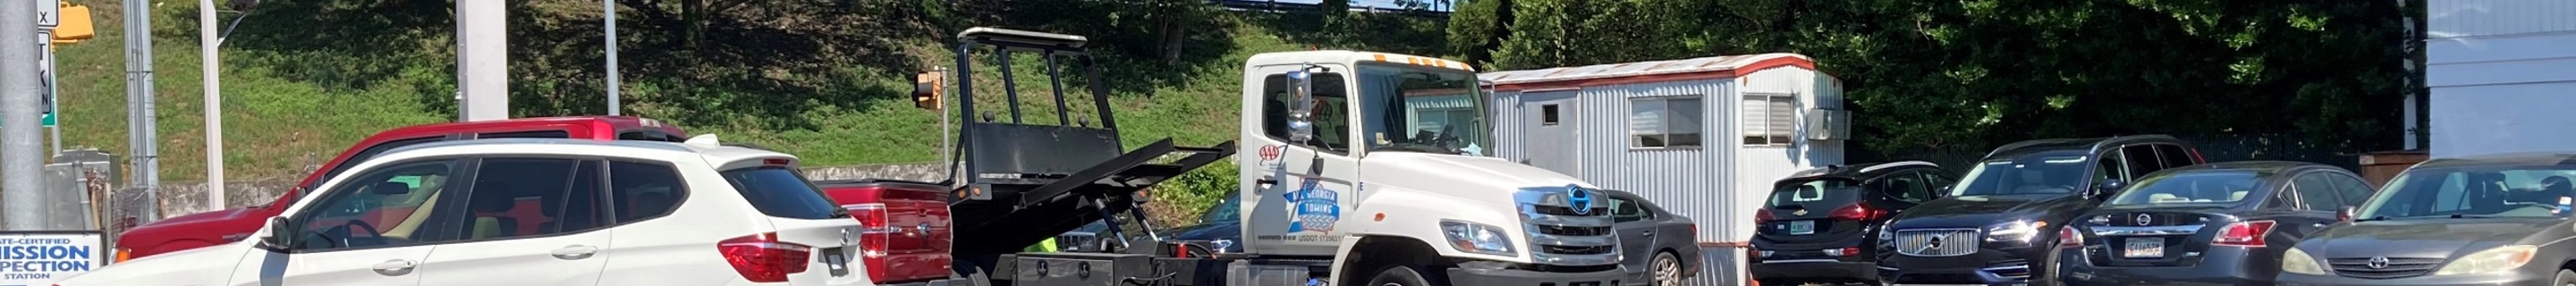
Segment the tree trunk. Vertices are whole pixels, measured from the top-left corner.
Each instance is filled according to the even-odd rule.
[[[1162,48],[1167,65],[1176,65],[1180,63],[1181,50],[1186,30],[1179,28],[1179,24],[1182,20],[1178,8],[1167,4],[1159,14],[1157,31],[1160,31]]]
[[[684,36],[684,44],[691,52],[701,52],[704,34],[706,14],[711,12],[706,8],[708,0],[682,0],[682,10],[684,27],[682,32]]]

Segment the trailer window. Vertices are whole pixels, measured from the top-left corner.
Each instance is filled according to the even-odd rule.
[[[1631,99],[1629,125],[1632,136],[1631,148],[1699,147],[1703,145],[1701,127],[1704,117],[1701,98],[1696,95],[1681,96],[1640,97]]]
[[[1793,143],[1792,137],[1796,131],[1795,121],[1797,116],[1795,105],[1796,98],[1793,94],[1770,93],[1747,93],[1743,98],[1740,106],[1743,126],[1742,140],[1745,146],[1785,146]]]

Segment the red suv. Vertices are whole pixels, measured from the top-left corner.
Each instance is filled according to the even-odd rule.
[[[498,138],[578,138],[602,140],[641,140],[679,142],[687,140],[681,129],[651,119],[613,116],[578,116],[533,118],[429,124],[392,129],[370,136],[327,163],[270,204],[172,217],[126,230],[117,237],[115,259],[121,262],[129,259],[239,241],[262,225],[268,217],[277,216],[307,190],[342,172],[348,166],[393,148],[438,141]]]

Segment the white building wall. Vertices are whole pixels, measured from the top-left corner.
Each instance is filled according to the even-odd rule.
[[[2490,0],[2435,0],[2428,7],[2426,83],[2431,90],[2430,118],[2431,156],[2439,157],[2530,151],[2576,151],[2576,133],[2554,131],[2576,125],[2576,89],[2576,1]]]

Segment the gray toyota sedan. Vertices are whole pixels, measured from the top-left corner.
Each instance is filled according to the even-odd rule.
[[[2519,153],[2435,159],[2407,169],[2355,210],[2344,211],[2346,221],[2328,227],[2284,252],[2278,283],[2290,285],[2576,285],[2576,236],[2576,224],[2569,221],[2572,190],[2568,180],[2576,177],[2576,154]]]

